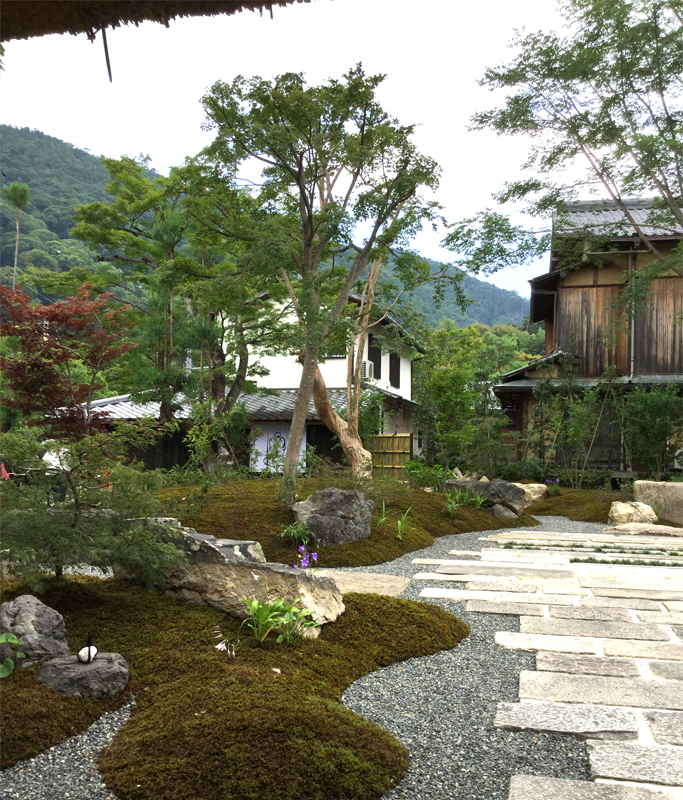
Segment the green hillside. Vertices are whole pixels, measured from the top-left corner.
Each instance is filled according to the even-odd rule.
[[[67,236],[73,224],[72,215],[78,204],[107,200],[104,184],[109,175],[99,158],[70,144],[36,130],[0,125],[0,163],[3,184],[15,181],[29,184],[30,204],[25,212],[20,212],[20,270],[32,266],[62,271],[76,265],[86,266],[94,263],[93,255],[85,245]],[[474,302],[463,315],[454,303],[452,293],[447,292],[445,301],[439,309],[434,306],[431,287],[421,287],[411,297],[413,307],[423,314],[427,323],[437,327],[445,316],[462,328],[478,322],[491,326],[502,324],[520,325],[529,311],[529,301],[515,292],[504,290],[467,275],[464,286],[467,294]],[[11,282],[15,236],[15,211],[4,201],[0,201],[0,282]]]

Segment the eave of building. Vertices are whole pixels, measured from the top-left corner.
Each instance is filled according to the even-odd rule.
[[[683,375],[637,375],[632,378],[625,376],[616,378],[613,382],[619,385],[661,385],[666,384],[683,385]],[[493,387],[494,393],[531,392],[538,383],[540,379],[524,378],[498,384]],[[592,388],[605,383],[603,378],[574,378],[573,383],[579,387],[586,388]],[[554,386],[563,386],[563,378],[549,378],[549,383]]]

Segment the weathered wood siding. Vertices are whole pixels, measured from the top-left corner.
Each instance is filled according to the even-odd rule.
[[[594,286],[572,287],[561,286],[558,292],[556,341],[565,352],[573,352],[580,357],[580,377],[599,377],[608,365],[616,365],[621,374],[625,374],[628,368],[628,335],[620,332],[615,338],[610,326],[610,322],[620,290],[620,286]],[[605,341],[612,338],[611,347],[604,347]]]
[[[656,280],[653,284],[649,300],[644,310],[636,316],[634,323],[634,371],[635,375],[660,374],[683,374],[683,324],[675,324],[675,318],[682,322],[683,310],[683,279],[676,277],[668,277]]]

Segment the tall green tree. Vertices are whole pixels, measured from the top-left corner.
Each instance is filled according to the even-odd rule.
[[[646,296],[650,281],[670,270],[683,277],[683,245],[667,253],[652,234],[652,227],[678,231],[683,225],[683,107],[681,100],[683,61],[683,3],[679,0],[569,0],[564,6],[567,36],[541,32],[518,36],[513,45],[518,52],[511,64],[487,69],[481,85],[507,93],[503,106],[474,115],[473,129],[492,130],[501,135],[520,135],[534,141],[524,165],[530,177],[507,184],[496,197],[499,202],[522,201],[524,210],[536,216],[547,217],[555,211],[556,231],[568,233],[563,220],[565,203],[586,194],[614,201],[628,223],[654,257],[650,266],[628,276],[627,297],[631,304]],[[535,233],[513,223],[503,214],[488,211],[455,227],[446,242],[475,267],[513,266],[546,250],[550,244],[550,232],[541,228]],[[620,225],[606,225],[598,231],[589,223],[584,231],[574,230],[554,245],[568,249],[564,256],[569,263],[586,250],[583,239],[608,241]],[[656,198],[646,223],[634,217],[624,199],[642,195]]]
[[[15,226],[16,226],[14,259],[12,285],[12,290],[15,290],[16,282],[17,267],[19,252],[20,231],[19,220],[19,212],[28,206],[30,198],[29,188],[28,184],[16,182],[12,182],[2,188],[2,193],[3,197],[15,210]]]
[[[261,166],[261,180],[250,188],[258,210],[253,219],[250,247],[277,270],[298,318],[298,339],[291,342],[299,353],[303,369],[292,421],[285,460],[281,499],[288,502],[294,498],[297,465],[318,364],[325,340],[338,323],[353,288],[370,262],[395,248],[404,247],[425,221],[434,219],[438,208],[418,195],[421,188],[436,188],[439,172],[436,163],[418,153],[411,140],[413,129],[390,117],[376,100],[376,91],[384,76],[366,76],[360,64],[338,80],[332,79],[319,86],[308,86],[301,74],[286,73],[272,80],[236,78],[231,84],[217,82],[202,100],[207,116],[206,129],[216,132],[214,142],[206,150],[203,158],[228,180],[238,181],[247,164]],[[348,267],[336,261],[343,253],[350,256]]]

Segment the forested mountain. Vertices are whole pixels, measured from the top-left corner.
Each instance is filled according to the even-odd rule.
[[[88,152],[36,130],[0,125],[0,163],[3,184],[15,181],[29,184],[31,202],[26,210],[20,212],[20,246],[19,269],[34,266],[62,272],[72,266],[93,264],[93,255],[83,244],[69,237],[68,233],[73,224],[72,215],[78,204],[108,200],[104,185],[108,177],[107,171],[98,158]],[[474,302],[463,315],[454,303],[452,293],[447,292],[445,301],[440,308],[435,308],[430,287],[421,287],[411,297],[414,308],[424,314],[426,322],[437,327],[444,317],[454,320],[460,328],[479,322],[488,325],[507,324],[520,325],[529,308],[529,301],[515,292],[504,290],[467,275],[464,286],[467,294]],[[4,201],[0,201],[0,280],[5,284],[10,278],[14,255],[15,227],[15,211]]]

